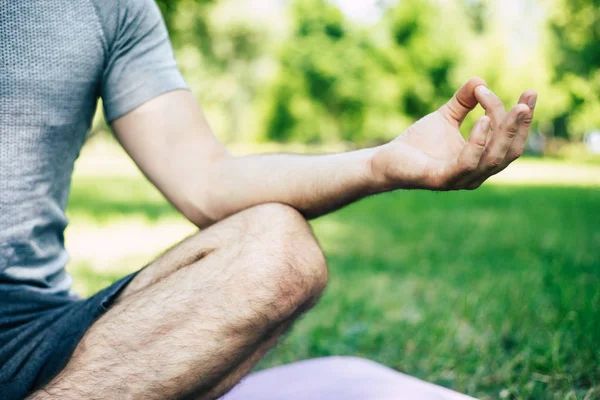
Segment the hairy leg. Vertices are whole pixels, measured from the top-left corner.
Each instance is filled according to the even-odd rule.
[[[314,305],[319,298],[313,298],[311,301],[300,308],[286,321],[279,326],[272,334],[268,336],[254,352],[235,369],[228,375],[222,379],[218,385],[214,387],[211,391],[194,397],[194,400],[205,400],[214,399],[226,393],[242,379],[266,354],[276,343],[298,317]]]
[[[121,295],[115,305],[90,328],[78,346],[65,369],[43,389],[33,394],[32,399],[62,398],[67,399],[141,398],[145,399],[216,398],[236,383],[267,350],[300,313],[314,303],[325,286],[327,274],[324,258],[305,220],[295,210],[283,205],[270,204],[252,208],[235,215],[188,239],[166,253],[142,271]]]
[[[294,320],[290,319],[284,323],[271,335],[264,340],[252,354],[227,375],[214,387],[206,393],[199,393],[189,398],[195,400],[209,400],[216,399],[226,393],[232,388],[245,376],[249,373],[253,366],[257,364],[275,344],[279,338],[289,327]]]

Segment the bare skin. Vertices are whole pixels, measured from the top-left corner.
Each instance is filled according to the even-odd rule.
[[[137,399],[216,398],[233,386],[251,368],[295,318],[315,303],[326,283],[327,272],[323,256],[309,226],[297,211],[283,205],[267,204],[244,211],[184,241],[143,270],[110,310],[91,327],[78,346],[66,368],[42,390],[33,395],[31,399],[85,399],[128,398]]]
[[[486,88],[483,78],[471,78],[448,103],[415,123],[393,141],[383,146],[346,153],[318,156],[310,156],[287,154],[233,157],[213,134],[198,104],[188,91],[175,91],[156,98],[113,123],[116,135],[126,150],[146,175],[186,217],[200,227],[204,227],[251,206],[271,202],[286,204],[298,210],[307,218],[313,218],[335,210],[351,202],[372,194],[407,188],[438,190],[473,189],[511,163],[522,153],[532,120],[537,94],[530,90],[524,92],[516,105],[507,113],[500,99]],[[459,133],[459,126],[479,102],[486,111],[486,116],[480,118],[466,142]]]
[[[112,123],[118,139],[145,174],[188,219],[205,230],[179,244],[139,273],[119,297],[115,305],[88,330],[65,369],[43,389],[33,394],[30,399],[89,399],[104,398],[177,399],[181,398],[216,399],[237,383],[268,350],[295,319],[316,302],[326,283],[327,272],[323,255],[305,219],[328,213],[368,195],[404,188],[439,190],[476,189],[488,178],[506,167],[522,153],[532,120],[537,94],[526,90],[509,113],[481,78],[470,79],[445,106],[416,122],[395,140],[383,146],[348,153],[322,156],[272,155],[233,157],[214,136],[200,108],[188,91],[175,91],[158,97]],[[480,103],[487,113],[478,120],[467,141],[460,136],[459,127],[469,112]]]

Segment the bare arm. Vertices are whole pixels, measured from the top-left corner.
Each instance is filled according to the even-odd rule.
[[[331,155],[311,156],[279,154],[233,157],[215,137],[194,97],[188,91],[175,91],[158,97],[113,122],[113,127],[120,142],[146,175],[189,220],[203,228],[232,214],[255,205],[272,202],[288,204],[310,218],[330,212],[367,195],[402,188],[419,188],[446,190],[477,187],[490,176],[502,169],[521,154],[533,114],[535,92],[525,92],[517,105],[507,114],[501,101],[491,92],[475,88],[486,83],[476,77],[462,87],[448,104],[419,121],[391,143],[375,148]],[[458,130],[461,122],[479,101],[490,117],[482,117],[475,126],[467,143],[463,140]]]

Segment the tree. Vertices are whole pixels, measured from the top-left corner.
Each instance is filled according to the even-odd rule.
[[[555,134],[562,137],[580,136],[588,130],[600,127],[600,45],[600,0],[557,0],[551,3],[551,12],[549,20],[549,27],[553,37],[550,49],[550,53],[553,63],[555,84],[568,94],[569,100],[567,105],[559,115],[554,118],[553,122]]]
[[[181,69],[191,87],[196,92],[204,107],[213,115],[211,119],[224,140],[231,141],[246,133],[244,121],[249,117],[245,111],[251,107],[251,100],[255,97],[257,88],[261,82],[259,70],[261,61],[268,56],[272,36],[268,34],[268,24],[258,19],[244,16],[243,8],[252,6],[247,2],[241,5],[236,0],[185,0],[171,1],[159,0],[159,5],[164,16]]]
[[[366,34],[352,26],[339,9],[326,0],[298,0],[293,3],[291,10],[293,25],[292,32],[280,53],[278,74],[271,88],[267,108],[265,137],[269,139],[283,141],[289,140],[314,141],[337,140],[355,140],[364,135],[368,108],[375,99],[374,86],[378,69],[370,54],[370,44]]]
[[[455,41],[457,34],[451,25],[442,23],[441,14],[448,10],[434,7],[430,1],[404,0],[386,12],[386,16],[377,26],[364,28],[351,23],[339,9],[326,0],[297,0],[292,5],[293,31],[281,52],[279,73],[272,88],[266,121],[266,138],[276,140],[326,141],[341,140],[356,142],[388,140],[398,135],[414,120],[430,112],[451,96],[454,88],[450,78],[461,54]]]

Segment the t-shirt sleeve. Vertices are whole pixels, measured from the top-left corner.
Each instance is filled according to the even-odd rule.
[[[186,89],[187,86],[177,66],[165,24],[159,9],[154,0],[119,0],[102,2],[110,5],[110,18],[104,18],[104,25],[107,53],[101,86],[101,95],[107,120],[112,121],[159,95],[177,89]]]

